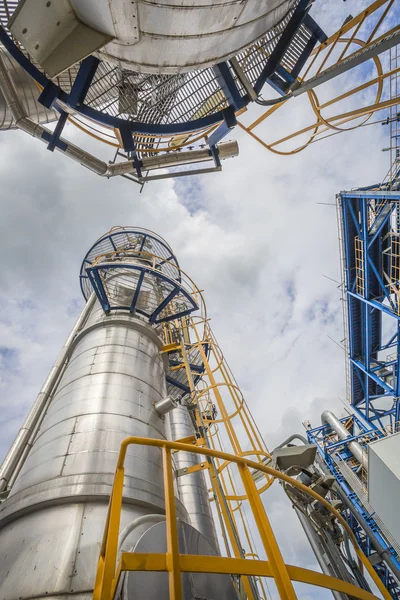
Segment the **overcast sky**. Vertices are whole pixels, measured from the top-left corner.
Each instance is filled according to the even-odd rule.
[[[337,284],[327,278],[340,279],[336,222],[335,195],[338,191],[379,181],[388,169],[388,155],[380,151],[388,144],[388,129],[378,125],[327,139],[290,158],[273,155],[238,130],[234,131],[240,145],[240,157],[224,162],[223,172],[179,181],[164,181],[148,185],[140,196],[137,186],[119,178],[111,181],[101,179],[19,132],[0,134],[1,223],[0,320],[0,454],[4,456],[83,305],[78,276],[81,260],[94,240],[115,225],[135,225],[151,229],[162,235],[176,251],[182,267],[204,291],[212,326],[270,448],[294,432],[303,432],[302,421],[309,419],[318,426],[322,410],[332,409],[341,414],[345,397],[343,351],[331,340],[342,341],[342,309]],[[286,522],[280,533],[288,562],[306,565],[312,561],[291,512],[276,491],[270,496],[274,523]],[[324,3],[318,0],[315,12],[328,33],[370,2],[333,0]],[[302,123],[308,113],[303,101],[292,100],[274,125],[267,123],[258,131],[267,137],[290,123]],[[68,126],[67,137],[78,139],[75,132]]]

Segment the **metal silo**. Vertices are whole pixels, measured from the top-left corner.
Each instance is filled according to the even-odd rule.
[[[68,598],[89,599],[92,595],[97,562],[118,451],[123,439],[131,435],[162,439],[170,435],[169,412],[177,407],[178,401],[166,396],[166,355],[160,352],[163,344],[160,335],[164,322],[188,313],[198,306],[182,278],[173,252],[161,238],[145,230],[117,228],[100,238],[87,254],[82,264],[81,283],[87,304],[2,467],[1,473],[2,489],[12,489],[0,509],[0,598],[6,600],[37,598]],[[165,537],[163,476],[160,451],[156,448],[140,447],[128,451],[123,500],[121,547],[133,548],[146,530],[154,528],[156,539]],[[203,513],[196,542],[214,554],[217,546],[204,478],[197,478],[194,502],[203,502],[195,507],[176,489],[178,516],[188,529],[191,512]],[[218,579],[222,597],[229,597],[231,589],[229,577],[211,576]],[[177,434],[182,416],[172,426]],[[130,597],[128,580],[126,595]]]

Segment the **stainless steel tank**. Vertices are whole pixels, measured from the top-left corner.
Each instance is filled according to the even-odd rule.
[[[185,474],[185,470],[196,465],[201,464],[201,456],[188,452],[179,452],[175,457],[175,464],[178,474],[177,483],[180,499],[188,512],[191,524],[203,535],[214,549],[218,551],[218,543],[212,514],[209,499],[209,495],[204,474],[201,470],[189,474]],[[187,438],[193,434],[193,427],[187,407],[178,407],[168,414],[171,428],[171,436],[174,440]]]
[[[173,73],[208,67],[232,56],[242,49],[248,46],[276,24],[281,21],[293,4],[294,0],[190,0],[181,1],[171,0],[163,0],[155,2],[133,2],[129,0],[83,0],[70,0],[79,20],[96,30],[109,34],[115,39],[99,51],[100,57],[111,62],[118,62],[125,68],[140,72]]]
[[[21,0],[10,22],[10,27],[13,34],[45,70],[52,76],[59,73],[86,56],[96,51],[101,59],[137,73],[167,73],[172,74],[206,68],[229,58],[250,45],[280,22],[295,4],[296,0],[158,0],[71,0],[67,2],[38,2],[34,0]]]
[[[41,393],[33,408],[32,428],[23,428],[4,463],[2,474],[4,485],[13,483],[7,499],[0,505],[0,600],[57,599],[89,600],[92,596],[101,542],[120,444],[128,435],[164,439],[174,436],[185,437],[194,433],[184,408],[176,408],[176,402],[166,400],[166,354],[161,353],[160,325],[146,317],[145,312],[165,303],[162,293],[172,295],[164,286],[173,284],[172,274],[180,273],[170,248],[157,238],[139,230],[127,232],[121,228],[104,235],[86,255],[81,273],[85,273],[88,263],[107,267],[106,289],[112,290],[113,301],[122,306],[104,311],[103,298],[95,299],[89,282],[81,274],[82,288],[89,303],[52,370],[54,386]],[[163,471],[160,449],[147,446],[130,446],[126,457],[120,544],[122,550],[131,550],[150,538],[154,545],[154,531],[160,531],[160,549],[165,542]],[[203,473],[195,473],[181,478],[176,487],[177,514],[181,522],[182,551],[198,554],[200,546],[207,549],[206,554],[216,554],[217,543]],[[231,598],[233,590],[229,576],[214,576],[216,589],[226,590],[220,596],[221,600]],[[190,456],[177,454],[176,470],[190,463]],[[198,590],[207,589],[207,578],[196,583]],[[151,252],[159,257],[157,267],[152,270]],[[137,311],[128,310],[135,296]],[[134,597],[126,587],[124,598]],[[142,596],[135,595],[136,600],[147,598],[145,589]],[[168,404],[170,411],[158,410]],[[145,250],[140,256],[137,250],[138,246]],[[141,281],[136,268],[144,274]],[[199,528],[194,534],[190,525]],[[178,276],[176,286],[182,285]]]
[[[0,508],[0,598],[8,600],[31,598],[52,598],[72,594],[81,600],[91,598],[99,551],[118,450],[123,439],[130,435],[158,438],[166,438],[165,421],[154,409],[154,403],[165,397],[165,369],[160,353],[161,340],[150,326],[134,317],[116,314],[105,317],[100,305],[96,303],[84,329],[75,341],[70,358],[28,457],[14,485],[11,494]],[[146,447],[131,447],[127,454],[122,527],[138,517],[164,511],[161,455],[158,449]],[[180,517],[185,518],[184,508],[178,503]],[[149,526],[141,525],[135,533],[140,534]]]

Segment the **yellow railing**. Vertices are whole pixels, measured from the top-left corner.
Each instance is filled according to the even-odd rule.
[[[358,546],[355,537],[343,517],[322,497],[296,480],[272,468],[241,457],[184,443],[136,437],[129,437],[122,442],[119,454],[98,564],[93,600],[112,600],[121,575],[124,571],[168,571],[170,600],[182,600],[182,588],[181,573],[204,573],[235,574],[243,577],[243,586],[249,599],[253,597],[248,577],[270,577],[274,579],[280,598],[284,600],[293,600],[297,598],[293,585],[294,581],[308,584],[340,592],[361,600],[378,600],[373,594],[341,580],[303,568],[287,565],[284,561],[252,475],[254,468],[268,475],[284,481],[308,494],[320,502],[336,517],[348,534],[359,560],[366,569],[384,598],[390,600],[390,595],[378,577],[371,564]],[[248,499],[267,560],[242,559],[238,546],[233,547],[235,558],[179,554],[172,453],[177,451],[191,452],[203,455],[212,460],[217,459],[236,465]],[[122,553],[118,557],[118,543],[123,496],[124,464],[129,445],[139,445],[159,447],[162,452],[163,459],[167,549],[166,553]]]
[[[393,97],[383,100],[389,82],[399,75],[400,69],[396,61],[382,61],[381,56],[374,56],[371,60],[376,72],[370,76],[363,78],[363,84],[353,86],[339,77],[340,83],[336,87],[341,93],[324,102],[320,101],[314,88],[303,94],[308,97],[312,119],[309,125],[277,139],[267,141],[263,138],[267,132],[277,130],[270,127],[263,130],[259,136],[253,131],[287,104],[296,86],[292,86],[293,90],[289,90],[285,99],[272,105],[250,124],[239,121],[239,126],[265,148],[279,155],[292,155],[302,151],[311,144],[322,139],[374,123],[381,123],[382,118],[378,116],[376,120],[370,121],[374,113],[396,107],[399,98]],[[343,24],[341,28],[313,50],[304,73],[295,82],[301,85],[355,57],[360,50],[364,52],[378,43],[384,37],[399,31],[400,25],[396,24],[394,28],[381,34],[382,24],[389,25],[394,15],[389,12],[394,10],[395,0],[374,0],[360,13]],[[347,98],[358,104],[357,108],[343,111],[343,103]],[[372,87],[375,91],[373,100],[370,105],[364,101],[371,98],[370,94],[364,95],[366,89],[369,93]],[[348,80],[357,81],[354,76]],[[324,90],[329,94],[329,87]],[[336,106],[335,114],[331,113]]]

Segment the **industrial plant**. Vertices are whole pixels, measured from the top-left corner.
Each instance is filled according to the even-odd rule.
[[[337,600],[400,600],[400,526],[396,516],[400,497],[400,14],[397,0],[366,0],[364,11],[348,17],[338,31],[323,31],[313,10],[326,0],[19,0],[0,0],[0,130],[21,130],[105,179],[121,177],[141,187],[156,180],[220,172],[224,159],[240,161],[237,130],[259,142],[259,152],[293,155],[324,139],[358,127],[385,125],[389,133],[388,170],[379,182],[362,181],[356,189],[338,192],[336,199],[344,333],[343,341],[347,398],[343,415],[325,408],[318,423],[304,419],[304,428],[269,449],[211,328],[205,293],[180,266],[178,254],[159,234],[134,224],[115,227],[88,243],[78,275],[84,306],[0,468],[0,600],[296,600],[300,583],[314,587],[316,598],[332,596]],[[273,485],[288,498],[316,560],[314,570],[286,563],[268,514],[268,491]],[[272,122],[284,105],[296,109],[298,96],[308,100],[313,118],[310,124],[267,142],[262,124]],[[372,63],[337,96],[318,95],[327,83]],[[90,151],[78,141],[90,140]],[[73,143],[64,135],[74,131]]]

